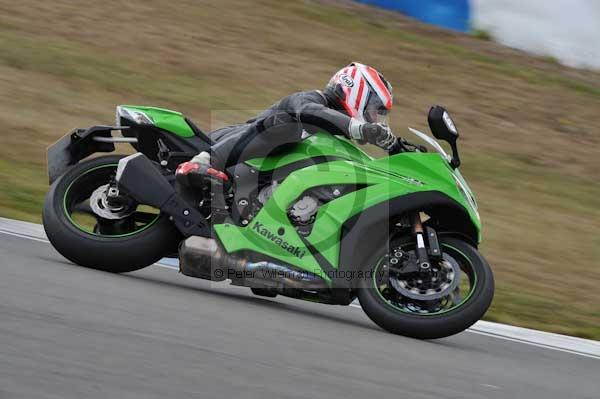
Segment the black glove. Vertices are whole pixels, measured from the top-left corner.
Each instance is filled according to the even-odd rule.
[[[398,140],[389,127],[382,124],[358,122],[355,118],[351,122],[349,127],[350,137],[360,141],[365,141],[368,143],[376,145],[385,150],[389,151],[397,146]]]
[[[361,132],[364,138],[368,143],[373,144],[385,149],[389,149],[397,140],[396,138],[388,127],[384,125],[371,123],[366,123],[361,126]]]

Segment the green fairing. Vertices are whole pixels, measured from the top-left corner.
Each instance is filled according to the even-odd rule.
[[[276,155],[264,158],[259,158],[246,161],[246,164],[262,172],[276,169],[301,160],[309,158],[322,157],[338,158],[351,160],[362,163],[374,159],[358,148],[350,141],[340,136],[336,136],[326,133],[317,133],[303,140],[299,143],[290,151],[286,151],[280,155]]]
[[[224,223],[213,227],[228,253],[247,250],[265,254],[306,271],[312,272],[330,281],[291,224],[286,211],[306,189],[323,185],[360,184],[366,187],[331,201],[320,207],[310,235],[305,238],[335,269],[339,267],[342,224],[350,218],[370,207],[410,193],[429,191],[439,191],[449,196],[466,209],[475,228],[480,233],[479,216],[460,191],[453,175],[463,184],[469,196],[473,194],[458,172],[451,169],[447,162],[437,153],[405,153],[379,159],[371,158],[347,140],[326,134],[317,134],[307,139],[282,155],[252,160],[248,164],[262,171],[268,171],[303,159],[320,156],[336,157],[342,159],[319,164],[294,171],[279,185],[265,205],[246,228]]]
[[[143,112],[152,119],[154,125],[162,129],[184,138],[189,138],[194,136],[194,132],[186,122],[182,113],[166,109],[144,106],[122,105],[124,108],[136,110]]]

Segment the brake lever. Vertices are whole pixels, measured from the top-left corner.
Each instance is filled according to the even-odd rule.
[[[389,156],[390,155],[395,155],[404,152],[408,152],[409,150],[404,144],[402,138],[397,138],[397,140],[396,141],[388,151]]]
[[[418,152],[427,153],[428,151],[427,147],[423,145],[415,144],[408,142],[405,138],[398,137],[397,141],[388,152],[391,155],[393,155],[404,152]]]
[[[423,145],[411,143],[406,140],[402,138],[398,141],[400,141],[403,148],[406,152],[417,152],[427,153],[428,151],[427,147]]]

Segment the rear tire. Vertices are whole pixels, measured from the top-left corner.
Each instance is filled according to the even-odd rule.
[[[160,214],[157,219],[146,228],[132,234],[123,236],[106,236],[87,232],[76,226],[67,213],[65,204],[67,192],[73,183],[81,176],[93,170],[104,168],[115,168],[122,156],[104,156],[85,161],[74,166],[54,182],[46,197],[43,212],[43,225],[49,240],[57,251],[66,258],[78,265],[86,267],[116,273],[131,272],[149,266],[170,253],[174,253],[181,238],[180,234],[165,214]],[[98,187],[104,183],[99,181]]]
[[[403,311],[394,306],[384,299],[373,285],[358,289],[358,298],[363,309],[370,319],[382,328],[392,333],[422,339],[433,339],[446,337],[463,331],[481,319],[491,304],[494,292],[494,281],[492,271],[484,258],[474,247],[459,239],[447,237],[440,237],[440,243],[447,248],[452,248],[463,255],[470,264],[477,278],[476,283],[468,297],[457,307],[440,314],[420,314]],[[383,248],[370,262],[371,270],[375,270],[375,265],[385,252]]]

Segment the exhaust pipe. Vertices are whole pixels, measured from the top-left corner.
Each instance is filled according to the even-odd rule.
[[[181,245],[179,250],[180,268],[181,273],[188,276],[201,278],[216,281],[222,281],[230,278],[243,280],[243,285],[251,287],[289,288],[308,290],[323,290],[329,288],[323,279],[311,273],[300,271],[288,266],[267,261],[253,262],[227,254],[217,243],[215,239],[197,236],[192,236],[185,240]]]
[[[186,201],[175,189],[163,174],[143,153],[137,153],[123,158],[119,161],[115,178],[119,186],[139,203],[150,205],[159,209],[170,216],[178,229],[184,236],[201,235],[209,234],[210,230],[207,222],[203,215]]]
[[[116,175],[116,180],[120,187],[124,188],[134,199],[141,203],[153,206],[160,209],[175,195],[175,190],[165,177],[160,173],[149,159],[142,153],[139,152],[121,159],[118,164]]]

